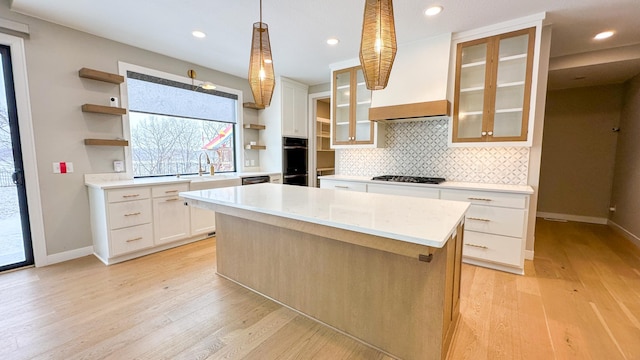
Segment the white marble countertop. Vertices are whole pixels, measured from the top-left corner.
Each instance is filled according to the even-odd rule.
[[[343,191],[286,185],[265,183],[248,186],[223,188],[208,190],[184,192],[180,193],[183,198],[207,205],[219,205],[248,210],[367,234],[389,238],[431,247],[442,247],[454,232],[458,223],[462,220],[470,204],[463,202],[418,198],[412,198],[389,195]]]
[[[319,177],[319,179],[358,182],[404,186],[425,187],[437,189],[468,190],[487,191],[524,194],[533,194],[534,190],[531,186],[525,185],[493,184],[448,181],[438,184],[423,184],[396,182],[371,180],[372,177],[358,176],[334,175],[328,175],[326,176]]]
[[[281,173],[269,172],[235,172],[231,173],[217,173],[213,175],[205,174],[201,176],[196,175],[176,176],[165,176],[138,178],[131,179],[127,175],[120,173],[94,174],[85,174],[85,185],[89,187],[101,189],[107,189],[157,185],[179,183],[185,183],[209,181],[214,181],[232,179],[238,179],[255,176],[274,175],[278,175]]]

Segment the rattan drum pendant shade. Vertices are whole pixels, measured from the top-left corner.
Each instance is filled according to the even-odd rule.
[[[256,105],[261,106],[269,106],[271,101],[275,85],[275,78],[267,24],[262,22],[262,1],[260,1],[260,21],[253,24],[251,53],[250,56],[249,73],[248,78]]]
[[[384,89],[387,85],[397,49],[393,9],[392,0],[365,0],[365,4],[362,33],[360,51],[360,60],[366,83],[368,90],[379,90]]]

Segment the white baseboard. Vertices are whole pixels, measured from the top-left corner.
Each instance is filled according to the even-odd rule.
[[[525,259],[528,260],[534,260],[534,251],[532,250],[525,250]]]
[[[553,219],[580,222],[598,224],[606,225],[608,222],[608,218],[593,217],[576,215],[566,214],[553,213],[543,212],[537,212],[535,216],[542,218],[549,218]]]
[[[609,219],[608,224],[610,226],[617,232],[632,242],[637,246],[640,247],[640,238],[614,222],[610,220]]]
[[[87,247],[81,248],[54,254],[48,256],[47,254],[46,265],[50,265],[86,256],[93,254],[93,246],[89,246]]]

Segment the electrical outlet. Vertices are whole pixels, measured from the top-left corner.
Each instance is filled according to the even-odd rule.
[[[255,160],[251,159],[253,160],[250,160],[251,164],[251,166],[255,166]]]
[[[246,167],[250,166],[250,160],[245,160],[245,166],[248,166]]]

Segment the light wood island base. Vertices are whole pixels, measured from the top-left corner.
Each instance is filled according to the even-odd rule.
[[[380,249],[385,242],[394,249],[394,240],[276,216],[221,206],[216,206],[217,240],[217,273],[227,278],[386,353],[399,359],[445,359],[459,316],[459,302],[463,223],[458,224],[456,231],[443,248],[426,248],[433,255],[430,262],[419,261],[417,256],[407,256]],[[371,243],[375,248],[364,246]]]

